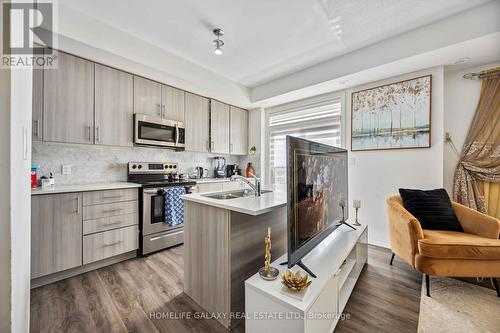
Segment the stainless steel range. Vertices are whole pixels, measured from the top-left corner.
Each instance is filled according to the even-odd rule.
[[[183,204],[180,196],[184,193],[191,193],[191,188],[197,184],[193,181],[183,180],[182,175],[178,174],[178,167],[177,163],[165,162],[130,162],[128,165],[128,181],[142,184],[140,206],[140,244],[139,253],[143,255],[183,243],[184,226],[183,221]]]

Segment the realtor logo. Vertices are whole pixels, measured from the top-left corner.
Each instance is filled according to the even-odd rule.
[[[54,21],[55,17],[54,13],[55,5],[53,1],[40,1],[34,2],[24,1],[2,1],[2,53],[1,66],[10,68],[15,67],[23,67],[28,66],[54,68],[56,58],[53,54],[52,47],[55,47]]]

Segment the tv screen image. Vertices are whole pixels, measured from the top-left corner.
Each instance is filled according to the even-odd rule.
[[[339,226],[341,222],[348,218],[347,150],[303,139],[287,136],[287,166],[288,220],[288,267],[299,264],[300,259],[304,256]]]

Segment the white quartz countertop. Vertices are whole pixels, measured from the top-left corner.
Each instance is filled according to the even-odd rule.
[[[63,185],[57,185],[53,187],[42,188],[40,187],[31,190],[31,195],[54,194],[61,193],[82,192],[91,191],[110,190],[121,189],[134,188],[138,188],[142,186],[136,183],[124,182],[114,182],[112,183],[97,183],[85,184]]]
[[[205,196],[218,192],[206,193],[195,193],[184,195],[183,198],[185,200],[216,207],[242,213],[256,216],[257,215],[263,214],[278,208],[286,206],[287,202],[287,195],[283,188],[279,188],[277,189],[273,189],[272,192],[263,193],[260,197],[251,196],[238,198],[226,199],[225,200],[212,198]],[[262,187],[265,189],[271,190],[271,188]],[[235,191],[229,191],[223,193],[233,192]]]

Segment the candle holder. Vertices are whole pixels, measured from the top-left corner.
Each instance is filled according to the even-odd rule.
[[[352,224],[356,226],[360,226],[361,225],[358,220],[358,211],[361,206],[361,200],[353,200],[353,207],[355,210],[355,216],[356,214],[355,222]]]
[[[264,267],[260,268],[258,272],[261,277],[262,278],[269,281],[274,280],[279,276],[279,271],[277,268],[273,267],[270,266],[271,258],[271,229],[269,226],[267,235],[264,240],[265,240],[265,263]]]

